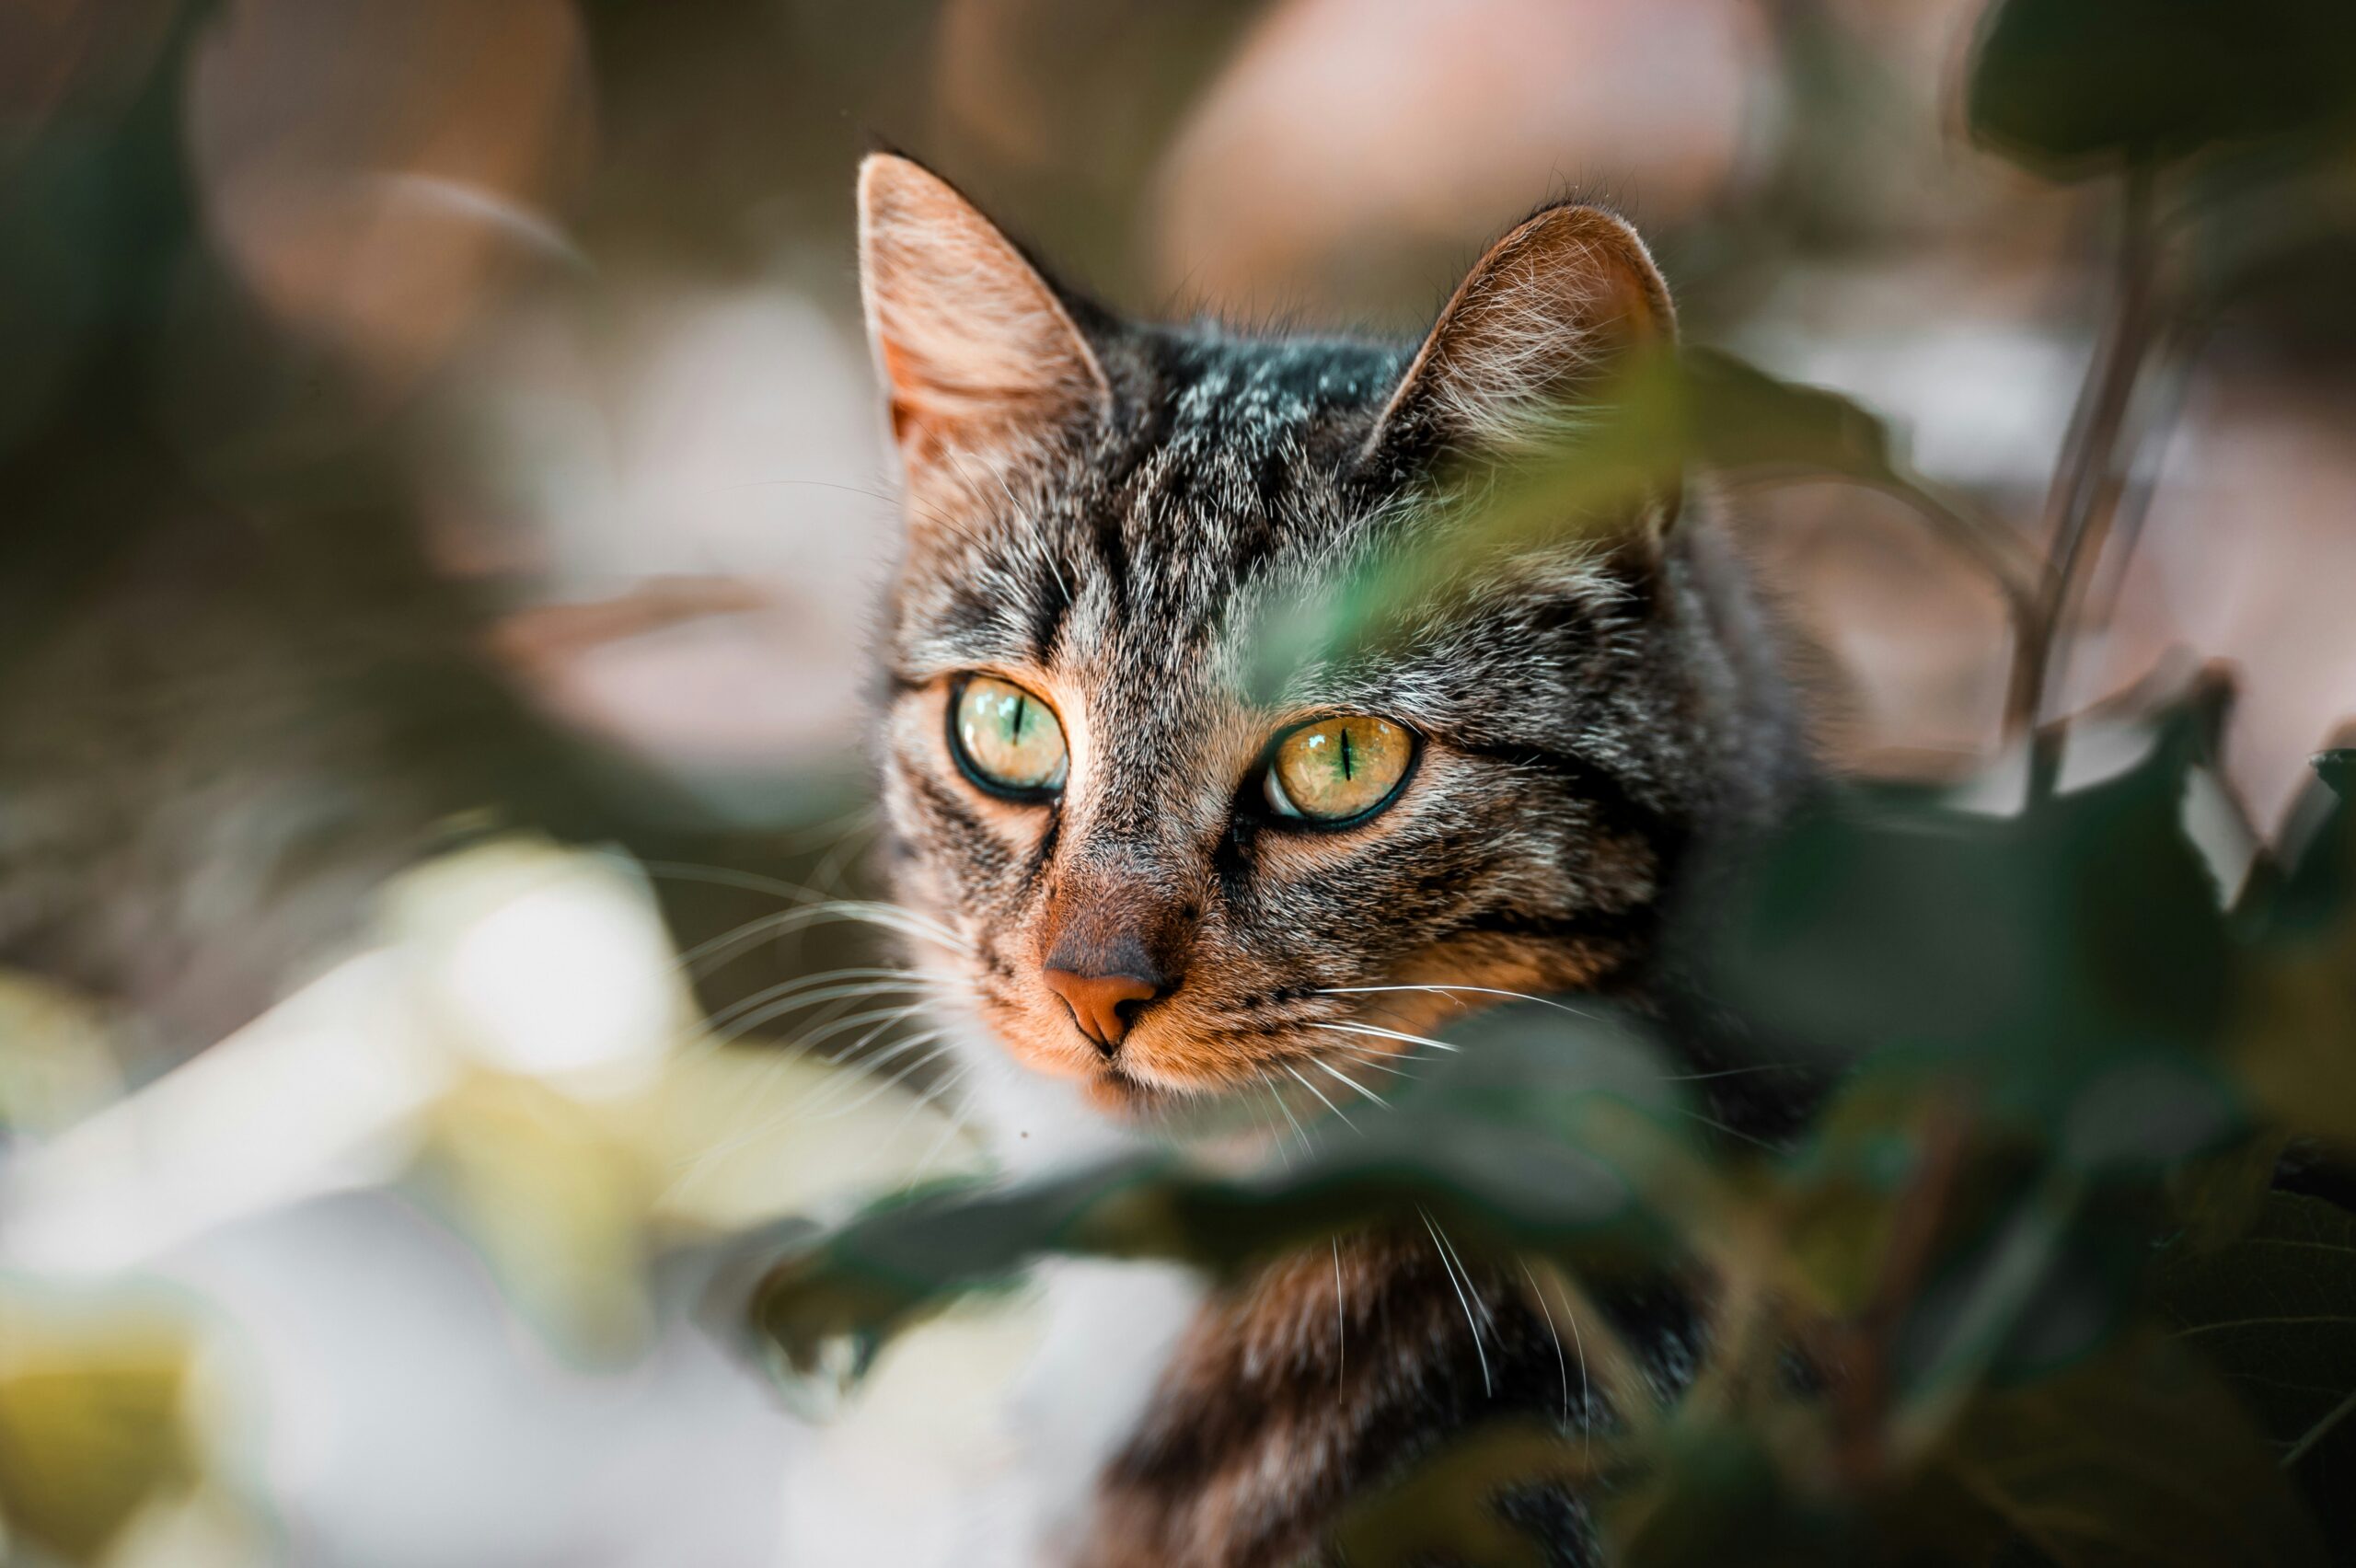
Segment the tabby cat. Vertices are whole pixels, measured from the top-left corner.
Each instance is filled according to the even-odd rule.
[[[1126,322],[1055,282],[947,183],[905,157],[876,154],[860,171],[860,260],[867,318],[905,470],[908,538],[882,640],[889,692],[880,739],[895,897],[945,937],[922,955],[968,1037],[970,1090],[1011,1159],[1039,1161],[1149,1133],[1184,1107],[1281,1090],[1306,1113],[1375,1082],[1382,1059],[1493,993],[1597,992],[1661,1005],[1660,917],[1695,846],[1775,812],[1809,777],[1807,750],[1776,634],[1699,489],[1668,479],[1538,543],[1481,534],[1472,498],[1565,444],[1624,364],[1675,342],[1668,289],[1631,226],[1594,206],[1550,205],[1483,255],[1419,344]],[[1341,1505],[1461,1424],[1555,1401],[1556,1345],[1518,1275],[1468,1270],[1469,1301],[1420,1230],[1276,1262],[1243,1290],[1200,1307],[1061,1549],[1087,1564],[1268,1565],[1312,1552]],[[1377,559],[1439,561],[1364,635],[1273,661],[1267,653]],[[1649,1333],[1671,1378],[1682,1318],[1663,1308]],[[1578,1505],[1556,1498],[1553,1535],[1577,1557]]]

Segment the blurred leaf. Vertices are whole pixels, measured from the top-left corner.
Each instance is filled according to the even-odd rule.
[[[1447,1445],[1400,1480],[1351,1506],[1332,1534],[1332,1547],[1341,1568],[1409,1568],[1438,1561],[1471,1568],[1550,1568],[1548,1552],[1499,1506],[1510,1494],[1553,1482],[1577,1488],[1598,1475],[1591,1450],[1569,1442],[1551,1426],[1511,1422],[1482,1428]]]
[[[2254,939],[2235,989],[2231,1021],[2230,1059],[2255,1099],[2284,1127],[2323,1137],[2343,1152],[2356,1150],[2356,808],[2344,797],[2352,766],[2347,752],[2328,752],[2316,760],[2318,778],[2294,806],[2285,836],[2289,867],[2253,890],[2236,917]]]
[[[2182,1228],[2172,1245],[2195,1253],[2235,1243],[2252,1230],[2271,1197],[2271,1184],[2287,1144],[2287,1135],[2269,1129],[2233,1147],[2188,1161],[2167,1173],[2168,1207]]]
[[[110,1019],[98,1006],[52,981],[13,970],[0,969],[0,1133],[45,1136],[62,1131],[123,1093],[123,1075],[114,1055]]]
[[[1746,1423],[1692,1412],[1688,1405],[1662,1434],[1651,1455],[1655,1469],[1643,1483],[1603,1502],[1602,1512],[1614,1562],[1634,1568],[1701,1568],[1737,1561],[1763,1567],[1820,1563],[1833,1558],[1833,1517],[1807,1505],[1787,1479],[1812,1453],[1762,1419]]]
[[[1942,1439],[1985,1383],[2009,1376],[2042,1374],[2085,1356],[2109,1338],[2123,1313],[2132,1269],[2120,1268],[2117,1246],[2100,1247],[2084,1224],[2086,1185],[2071,1173],[2054,1169],[1998,1211],[1994,1225],[1955,1254],[1907,1306],[1890,1353],[1902,1400],[1892,1422],[1892,1443],[1903,1454],[1923,1453]]]
[[[1005,1281],[1029,1258],[1050,1253],[1176,1260],[1229,1278],[1272,1253],[1381,1218],[1428,1212],[1465,1246],[1545,1251],[1608,1269],[1676,1253],[1729,1228],[1732,1195],[1697,1155],[1677,1084],[1634,1035],[1606,1020],[1528,1006],[1501,1009],[1471,1020],[1466,1046],[1399,1092],[1388,1112],[1368,1105],[1350,1125],[1326,1124],[1278,1165],[1239,1176],[1210,1170],[1173,1155],[1155,1155],[1008,1189],[944,1187],[875,1207],[773,1271],[757,1294],[755,1320],[803,1372],[822,1366],[846,1339],[870,1345],[962,1290]]]
[[[1866,1070],[1851,1075],[1812,1121],[1805,1138],[1778,1172],[1790,1205],[1784,1237],[1796,1277],[1811,1289],[1808,1306],[1836,1318],[1854,1319],[1866,1309],[1881,1282],[1900,1205],[1920,1173],[1923,1155],[1937,1124],[1954,1113],[1945,1097],[1918,1076],[1878,1074]]]
[[[2324,933],[2356,911],[2356,804],[2350,804],[2350,789],[2356,789],[2356,749],[2322,752],[2311,761],[2316,776],[2293,801],[2281,836],[2288,863],[2276,884],[2258,891],[2265,905],[2256,912],[2262,935],[2279,940]]]
[[[2292,1469],[2343,1545],[2356,1548],[2356,1501],[2345,1482],[2356,1474],[2356,1216],[2322,1199],[2287,1193],[2270,1193],[2252,1232],[2232,1247],[2203,1252],[2178,1246],[2162,1259],[2153,1285],[2161,1318],[2230,1378],[2269,1437],[2284,1452],[2297,1455]]]
[[[2001,0],[1981,30],[1967,88],[1967,114],[1973,134],[2013,159],[2048,175],[2067,178],[2124,159],[2175,159],[2219,142],[2321,132],[2345,121],[2356,105],[2356,8],[2312,0],[2122,0],[2101,6],[2077,0]]]
[[[2099,1162],[2178,1159],[2223,1137],[2235,1126],[2233,1091],[2200,1060],[2223,1022],[2231,963],[2216,885],[2179,820],[2199,718],[2181,709],[2163,719],[2142,760],[2117,777],[2004,816],[1966,812],[1920,790],[1877,787],[1834,797],[1802,813],[1756,852],[1730,887],[1715,968],[1727,997],[1801,1052],[1832,1049],[1852,1059],[1877,1053],[1877,1071],[1964,1078],[1975,1087],[1981,1113],[2025,1124],[2057,1140],[2069,1131],[2081,1157]]]
[[[15,1303],[0,1309],[0,1515],[9,1532],[75,1563],[94,1563],[150,1499],[181,1485],[197,1472],[181,1403],[191,1351],[184,1337],[150,1320],[118,1320],[80,1314],[68,1322],[48,1321]]]
[[[1887,423],[1856,401],[1829,389],[1784,381],[1725,352],[1697,347],[1683,351],[1684,396],[1692,459],[1723,471],[1796,471],[1881,480],[1897,475],[1896,445]]]
[[[1509,466],[1484,467],[1429,499],[1438,515],[1407,546],[1381,541],[1357,562],[1337,591],[1266,605],[1255,640],[1254,690],[1273,694],[1302,665],[1412,636],[1433,605],[1461,586],[1464,575],[1525,554],[1625,546],[1635,527],[1633,519],[1697,467],[1728,477],[1819,475],[1842,476],[1919,498],[1914,482],[1905,476],[1888,426],[1856,401],[1828,389],[1785,381],[1720,350],[1690,347],[1676,353],[1634,357],[1589,407],[1581,408],[1576,437]]]
[[[445,1189],[461,1230],[477,1242],[511,1305],[564,1353],[588,1362],[613,1362],[642,1348],[653,1320],[644,1292],[645,1224],[653,1196],[652,1174],[591,1111],[542,1082],[479,1072],[461,1083],[434,1108],[424,1156],[426,1170]]]
[[[2011,1532],[2059,1568],[2320,1564],[2327,1560],[2312,1522],[2230,1393],[2200,1366],[2157,1336],[2145,1333],[2048,1379],[1980,1396],[1964,1412],[1934,1465]],[[1952,1543],[1923,1541],[1932,1551]]]

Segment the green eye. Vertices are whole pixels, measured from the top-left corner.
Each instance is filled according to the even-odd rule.
[[[1316,721],[1289,732],[1278,745],[1266,771],[1264,790],[1269,807],[1281,817],[1334,824],[1362,815],[1382,806],[1396,791],[1414,755],[1414,737],[1407,730],[1373,716],[1346,715]]]
[[[983,787],[1022,797],[1042,797],[1062,787],[1068,771],[1067,744],[1057,714],[1045,701],[1016,685],[991,676],[976,675],[965,679],[953,698],[950,729],[953,747],[964,771]]]

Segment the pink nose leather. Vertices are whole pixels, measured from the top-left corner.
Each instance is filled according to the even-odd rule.
[[[1127,1031],[1128,1022],[1120,1010],[1124,1003],[1149,1001],[1160,994],[1159,986],[1145,978],[1125,974],[1089,975],[1064,969],[1049,968],[1043,971],[1043,981],[1067,1003],[1079,1028],[1109,1056]]]

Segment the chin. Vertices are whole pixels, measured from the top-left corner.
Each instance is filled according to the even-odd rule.
[[[1189,1109],[1204,1109],[1218,1098],[1214,1088],[1175,1088],[1146,1080],[1116,1066],[1092,1072],[1083,1083],[1082,1097],[1091,1108],[1131,1125],[1164,1124]]]

